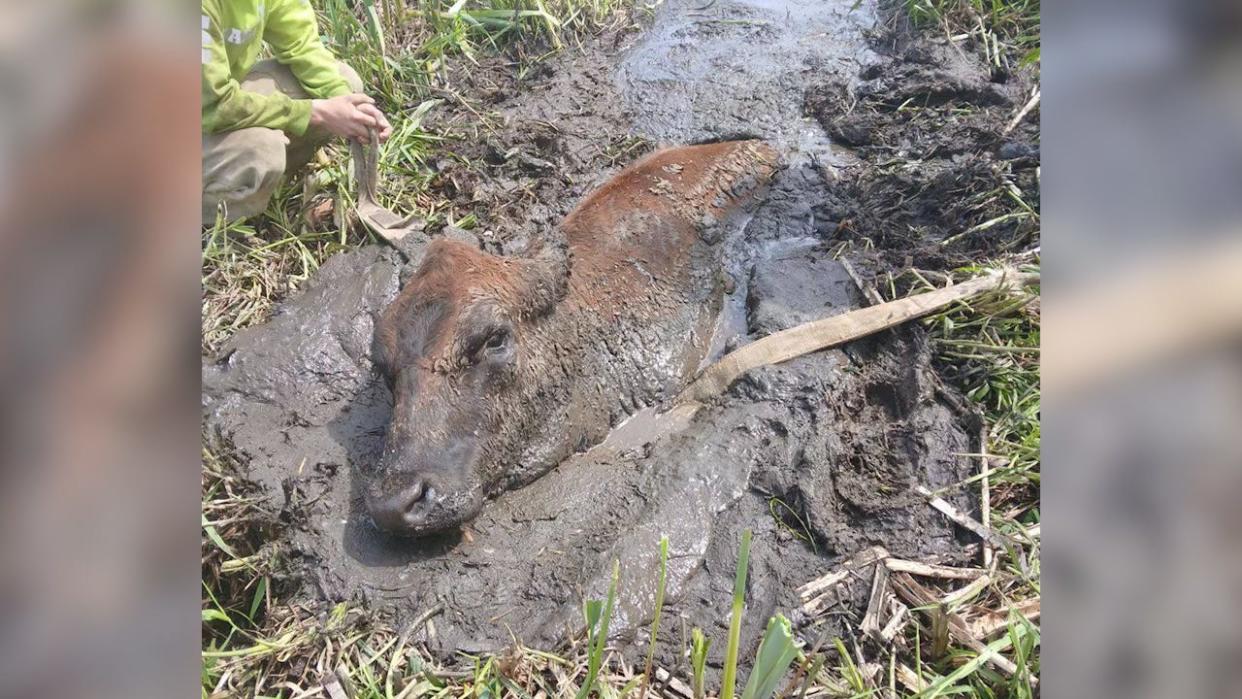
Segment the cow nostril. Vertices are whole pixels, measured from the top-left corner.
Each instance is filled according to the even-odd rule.
[[[426,518],[431,516],[438,496],[436,489],[425,479],[407,475],[400,484],[389,481],[383,494],[367,495],[367,505],[373,522],[381,529],[396,534],[408,534],[415,528],[421,526]]]
[[[406,513],[411,512],[422,503],[430,498],[434,491],[425,481],[419,479],[407,493],[406,502]]]

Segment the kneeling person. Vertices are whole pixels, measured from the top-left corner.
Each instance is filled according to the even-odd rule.
[[[299,170],[334,136],[366,141],[369,129],[377,130],[382,141],[392,132],[390,124],[371,98],[362,93],[363,86],[356,72],[336,59],[320,41],[315,14],[308,0],[241,0],[202,0],[202,123],[203,179],[202,224],[213,224],[222,206],[228,220],[243,219],[263,212],[283,173]],[[274,59],[258,60],[262,41],[270,46]]]

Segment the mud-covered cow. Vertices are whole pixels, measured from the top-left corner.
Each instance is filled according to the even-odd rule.
[[[488,497],[531,481],[574,452],[599,442],[613,423],[634,410],[674,395],[691,377],[706,352],[720,302],[720,227],[728,215],[752,201],[777,168],[776,152],[760,141],[736,141],[659,150],[631,165],[583,200],[548,240],[536,242],[522,256],[497,257],[460,241],[438,239],[428,245],[418,270],[376,324],[375,360],[391,386],[395,403],[379,463],[362,465],[367,509],[378,527],[396,534],[415,536],[453,527],[474,517]]]

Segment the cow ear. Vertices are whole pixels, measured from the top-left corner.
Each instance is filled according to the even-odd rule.
[[[395,359],[397,335],[395,326],[386,317],[388,310],[382,309],[372,314],[373,326],[371,353],[373,369],[387,380],[390,376]]]
[[[515,259],[518,271],[518,295],[520,299],[519,316],[525,319],[538,317],[550,311],[567,294],[571,263],[571,258],[566,238],[558,229],[554,234],[542,236],[533,240],[521,256]]]

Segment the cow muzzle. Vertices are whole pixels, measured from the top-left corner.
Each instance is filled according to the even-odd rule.
[[[459,526],[474,517],[481,508],[483,499],[478,491],[447,487],[432,478],[414,473],[398,473],[388,475],[366,493],[365,502],[368,511],[377,528],[397,536],[414,537],[432,534]]]

